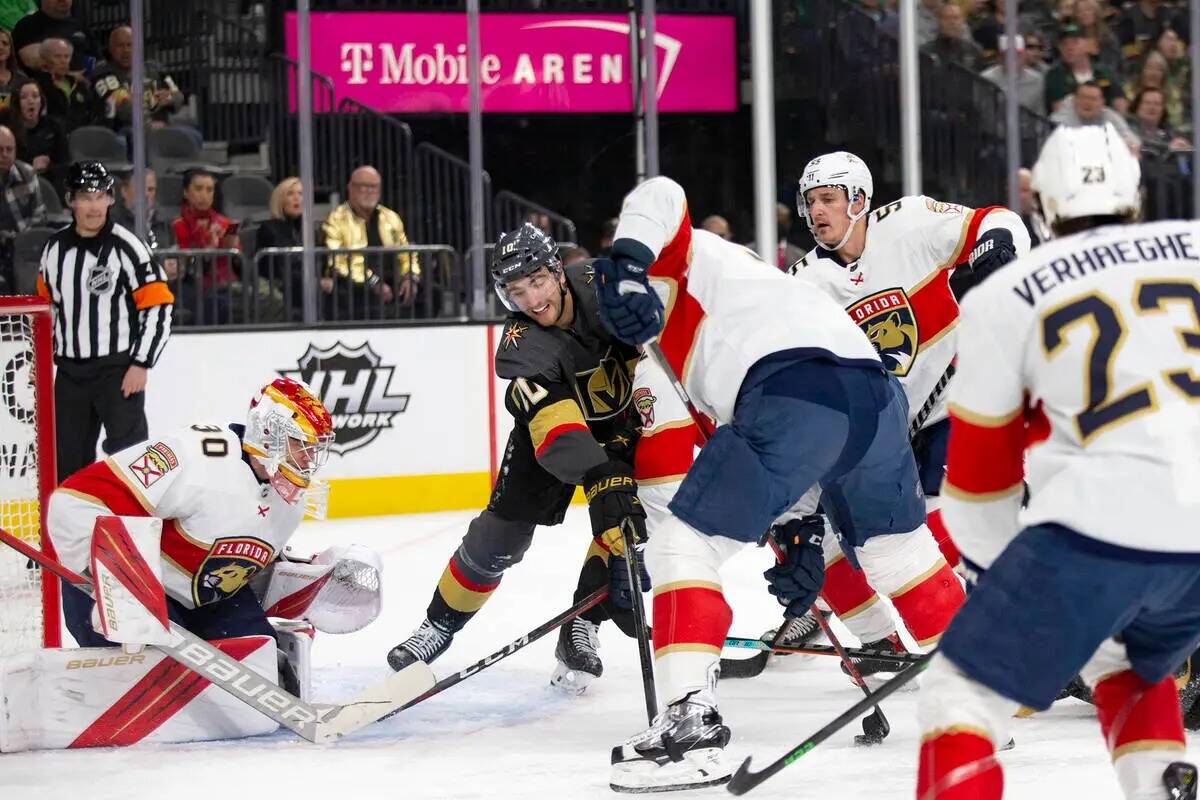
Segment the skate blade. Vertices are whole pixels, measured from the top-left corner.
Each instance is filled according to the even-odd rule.
[[[588,686],[598,677],[589,673],[569,668],[559,661],[550,679],[551,686],[566,694],[578,696],[584,693]]]
[[[732,770],[725,761],[723,748],[705,748],[686,752],[682,761],[659,764],[651,760],[639,759],[614,764],[610,774],[610,789],[622,793],[655,793],[686,790],[722,785],[728,782],[732,774]],[[615,750],[612,756],[618,756]]]

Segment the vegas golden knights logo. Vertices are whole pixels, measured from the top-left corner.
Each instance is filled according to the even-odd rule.
[[[575,389],[578,401],[588,421],[602,420],[614,416],[623,410],[630,401],[632,393],[632,384],[624,361],[610,348],[594,369],[576,373]]]
[[[848,310],[852,319],[862,329],[877,351],[885,368],[898,377],[908,375],[916,358],[919,340],[919,333],[915,315],[905,292],[897,287],[876,293],[852,305]]]

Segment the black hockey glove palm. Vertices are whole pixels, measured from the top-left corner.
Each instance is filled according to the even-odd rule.
[[[637,496],[637,486],[634,480],[632,467],[623,461],[610,460],[589,470],[583,477],[583,487],[588,504],[594,538],[613,555],[622,556],[625,551],[621,528],[622,522],[628,518],[633,526],[637,544],[646,541],[646,514]]]
[[[769,584],[768,590],[785,608],[785,618],[798,618],[806,614],[816,600],[824,582],[824,557],[822,544],[825,531],[822,517],[812,515],[773,526],[768,535],[774,537],[782,552],[783,556],[780,563],[763,573]]]
[[[987,231],[978,237],[976,245],[971,251],[968,261],[970,267],[980,283],[993,272],[1016,258],[1016,251],[1011,232],[1005,229],[999,228]]]
[[[624,556],[619,556],[612,554],[609,558],[609,598],[612,604],[619,609],[627,611],[633,609],[632,591],[628,563]],[[645,593],[651,589],[650,579],[645,567],[644,558],[644,545],[636,546],[638,560],[640,591]]]
[[[651,251],[639,242],[628,239],[620,239],[614,245],[611,259],[597,259],[593,264],[597,297],[600,315],[607,328],[618,338],[630,344],[639,345],[656,336],[662,328],[664,308],[658,296],[649,286],[648,271],[654,257]]]

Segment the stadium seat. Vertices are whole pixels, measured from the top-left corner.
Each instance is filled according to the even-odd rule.
[[[220,192],[223,199],[222,211],[229,219],[244,221],[254,219],[266,219],[269,214],[269,201],[274,186],[263,177],[248,175],[233,175],[223,181],[220,186]]]
[[[51,215],[61,214],[65,210],[62,198],[52,183],[43,176],[39,175],[38,180],[43,198],[43,200],[47,213]]]
[[[114,132],[107,128],[98,126],[83,126],[71,132],[69,139],[69,152],[73,161],[84,160],[98,160],[110,164],[128,161],[126,149]]]
[[[183,183],[181,175],[156,173],[157,181],[157,205],[160,209],[159,216],[165,219],[170,220],[177,216],[182,203],[182,195]]]
[[[33,227],[16,235],[14,246],[14,269],[17,294],[26,295],[36,294],[36,282],[42,250],[49,237],[54,233],[56,229],[45,227]]]
[[[147,131],[147,156],[150,164],[160,175],[169,172],[182,172],[191,167],[197,166],[203,161],[201,149],[189,134],[178,128],[168,126],[161,129],[152,129]]]

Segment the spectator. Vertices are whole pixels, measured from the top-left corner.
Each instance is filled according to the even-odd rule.
[[[727,220],[723,217],[719,215],[710,215],[704,219],[701,225],[702,229],[715,234],[728,241],[733,241],[733,236],[731,228]]]
[[[1045,49],[1042,34],[1035,31],[1028,33],[1024,36],[1026,53],[1025,61],[1028,67],[1036,71],[1044,77],[1049,67],[1045,59]],[[1037,109],[1040,114],[1044,109],[1044,104]],[[1044,92],[1044,79],[1043,81],[1043,94]]]
[[[1036,210],[1034,195],[1032,187],[1032,171],[1028,168],[1023,167],[1018,170],[1018,193],[1019,207],[1018,212],[1031,238],[1031,245],[1035,246],[1041,243],[1040,226],[1034,224],[1034,217]]]
[[[777,203],[776,208],[777,232],[776,251],[773,258],[764,256],[763,260],[773,264],[781,270],[786,270],[792,265],[804,257],[806,251],[788,240],[792,224],[792,210],[787,204]],[[753,242],[747,246],[755,252],[759,252],[757,244]]]
[[[1049,119],[1057,124],[1072,127],[1112,124],[1119,134],[1129,145],[1136,156],[1140,141],[1130,128],[1124,117],[1105,105],[1103,92],[1100,86],[1094,82],[1086,82],[1078,85],[1071,102],[1064,103]]]
[[[361,166],[353,172],[348,183],[348,201],[335,208],[324,222],[322,228],[326,245],[331,248],[357,248],[373,246],[403,246],[408,244],[403,222],[397,213],[380,203],[381,176],[372,166]],[[343,282],[347,279],[356,286],[370,285],[384,304],[392,302],[393,296],[401,304],[412,304],[416,297],[421,276],[419,261],[414,255],[403,253],[396,256],[394,263],[382,258],[374,258],[370,261],[381,268],[376,271],[369,268],[363,255],[336,255],[331,262],[332,270]]]
[[[62,195],[66,173],[70,161],[68,139],[59,120],[47,115],[46,104],[39,84],[28,79],[19,87],[16,107],[6,114],[7,118],[13,119],[18,142],[18,158],[32,165],[36,171],[46,177]]]
[[[84,26],[72,17],[73,0],[41,0],[39,10],[21,19],[13,28],[13,39],[21,64],[28,70],[45,70],[43,63],[45,55],[39,46],[48,38],[59,38],[67,41],[72,47],[69,68],[77,77],[81,77],[91,69],[94,64],[97,52],[94,42]]]
[[[606,257],[610,254],[618,224],[618,218],[609,218],[602,226],[599,247],[597,254],[598,257]]]
[[[921,0],[918,7],[917,22],[918,44],[922,46],[933,42],[938,34],[940,12],[944,4],[944,0]]]
[[[1116,26],[1116,34],[1127,63],[1136,63],[1154,44],[1159,38],[1163,27],[1170,19],[1169,13],[1163,8],[1158,0],[1140,0],[1126,8],[1117,21]]]
[[[125,136],[132,122],[131,89],[132,46],[133,42],[132,30],[127,25],[114,28],[109,38],[109,60],[99,63],[94,74],[93,82],[104,124]],[[147,61],[145,65],[143,94],[147,123],[152,128],[162,128],[168,124],[170,114],[182,106],[184,97],[172,77],[164,72],[155,61]]]
[[[969,36],[963,21],[963,14],[960,8],[952,3],[945,3],[939,13],[938,34],[933,41],[920,47],[920,51],[944,63],[954,63],[974,72],[978,70],[983,58],[981,49]]]
[[[302,225],[303,203],[303,186],[297,177],[287,177],[274,188],[269,201],[270,218],[258,228],[256,243],[259,253],[268,248],[297,248],[303,246]],[[283,286],[285,299],[295,321],[303,320],[303,261],[300,253],[272,256],[266,262],[266,277]],[[334,280],[328,276],[319,279],[319,288],[327,296],[334,290]]]
[[[25,75],[18,67],[15,52],[13,48],[11,34],[6,30],[0,29],[0,114],[8,109],[14,100],[13,95],[21,83],[27,79]]]
[[[1100,64],[1093,64],[1082,30],[1077,24],[1071,22],[1060,28],[1058,45],[1061,59],[1047,71],[1045,83],[1046,110],[1049,114],[1057,111],[1067,97],[1073,95],[1080,84],[1093,83],[1100,87],[1106,101],[1115,111],[1123,113],[1127,106],[1127,102],[1113,75]]]
[[[174,244],[172,225],[159,216],[157,206],[157,181],[156,172],[149,167],[145,171],[144,195],[145,199],[146,227],[145,243],[152,250],[171,248]],[[134,212],[135,191],[133,170],[129,169],[120,175],[120,202],[113,205],[110,210],[110,218],[131,231],[136,231]],[[163,265],[169,280],[174,280],[177,272],[177,261],[173,259],[165,259]]]
[[[1166,95],[1168,118],[1174,121],[1177,128],[1190,131],[1191,121],[1191,106],[1190,102],[1192,69],[1185,42],[1180,29],[1170,25],[1164,25],[1157,41],[1156,50],[1165,57],[1167,64],[1167,78],[1163,88]]]
[[[3,289],[11,294],[15,288],[15,280],[13,272],[13,244],[17,234],[30,228],[45,223],[47,214],[36,173],[32,166],[16,158],[16,138],[9,128],[0,125],[0,186],[3,192],[3,201],[0,205],[0,277],[6,285]]]
[[[97,100],[88,82],[68,71],[71,55],[71,44],[60,38],[47,38],[41,44],[42,59],[46,69],[34,73],[46,99],[48,115],[59,120],[68,134],[80,127],[92,124],[100,116]]]
[[[1164,159],[1171,151],[1188,149],[1191,145],[1189,141],[1177,134],[1167,120],[1165,105],[1166,100],[1164,92],[1158,88],[1144,88],[1135,98],[1131,108],[1131,125],[1141,141],[1141,154],[1143,158],[1151,158]]]
[[[532,224],[549,235],[550,229],[550,220],[547,213],[534,211],[526,215],[524,221]]]
[[[580,246],[560,246],[559,251],[559,256],[562,262],[563,267],[582,262],[591,258],[589,252],[584,248]]]
[[[1030,52],[1024,47],[1025,41],[1022,36],[1016,36],[1016,43],[1018,54],[1018,64],[1017,91],[1019,103],[1024,107],[1035,113],[1040,113],[1044,107],[1045,76],[1030,66]],[[981,73],[981,77],[995,84],[1003,93],[1007,85],[1006,60],[1002,55],[994,66],[989,67]],[[1007,51],[1007,38],[1002,36],[998,41],[1001,55]]]
[[[214,174],[204,169],[189,169],[184,177],[183,201],[180,210],[180,216],[172,222],[172,231],[178,249],[240,249],[236,223],[215,211],[213,207],[216,183]],[[202,306],[210,309],[217,322],[229,319],[228,293],[237,279],[237,274],[228,255],[199,258],[199,268],[187,270],[180,290],[185,310],[202,313]],[[199,287],[195,284],[199,272]]]
[[[1168,63],[1166,57],[1156,49],[1147,52],[1136,72],[1125,85],[1124,89],[1126,96],[1134,97],[1144,89],[1151,88],[1165,89],[1168,73]]]
[[[1074,8],[1074,20],[1082,31],[1086,49],[1093,62],[1102,65],[1113,77],[1123,74],[1123,58],[1120,44],[1101,14],[1101,7],[1098,0],[1076,0]]]
[[[985,5],[985,15],[972,27],[972,35],[974,40],[983,51],[983,56],[989,63],[994,63],[1000,48],[999,41],[1005,30],[1005,7],[1004,0],[989,0]]]
[[[32,0],[0,0],[0,30],[11,32],[19,21],[26,16],[36,11],[38,5]]]

